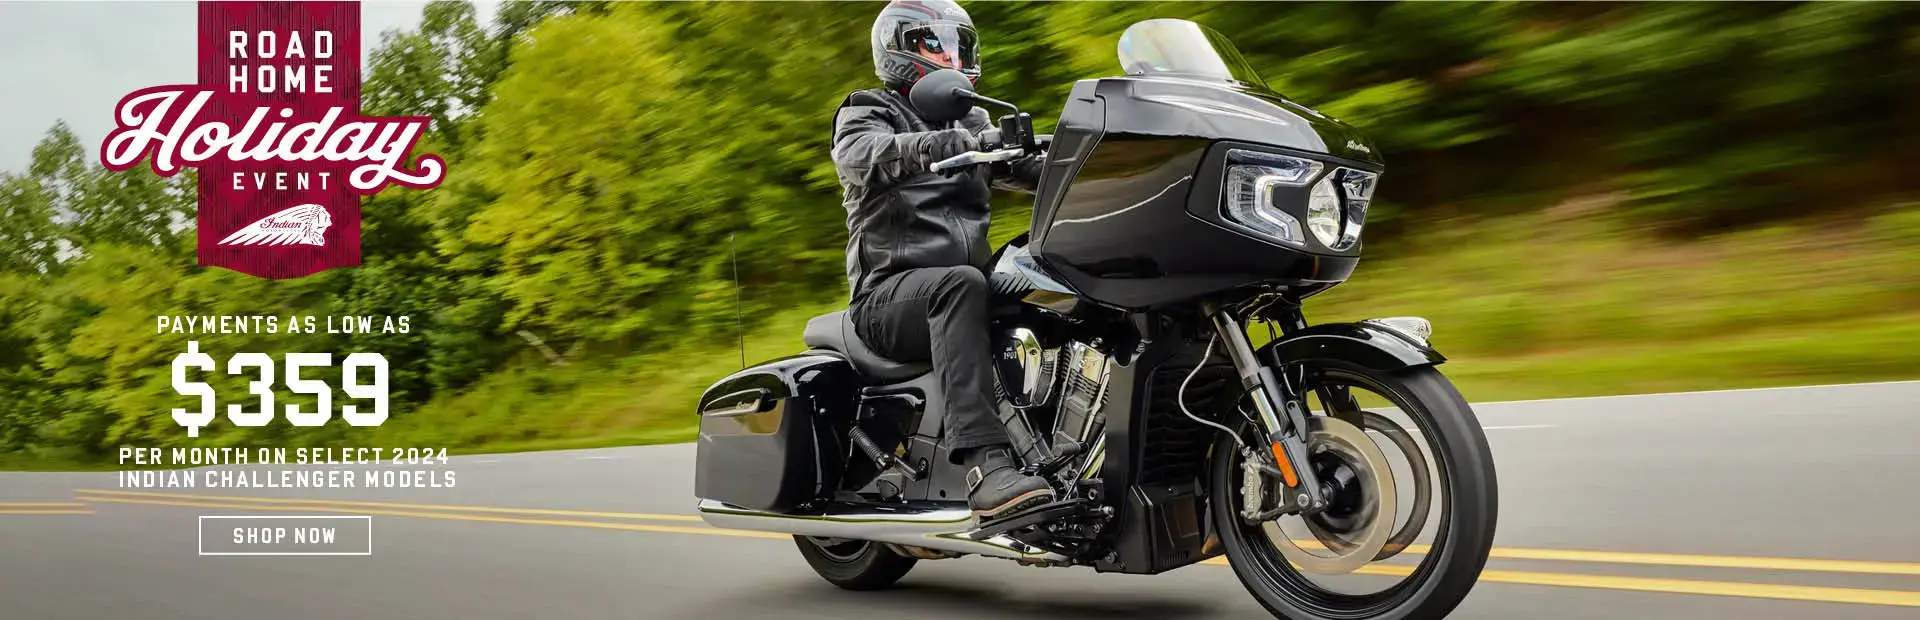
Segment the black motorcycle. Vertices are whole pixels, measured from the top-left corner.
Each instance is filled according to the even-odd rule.
[[[1155,574],[1224,556],[1247,589],[1274,615],[1289,618],[1425,618],[1446,615],[1468,594],[1488,558],[1498,509],[1494,465],[1486,439],[1468,404],[1440,372],[1427,321],[1412,316],[1309,326],[1301,302],[1346,280],[1359,260],[1361,228],[1383,166],[1368,140],[1347,125],[1272,93],[1224,37],[1190,21],[1159,19],[1133,24],[1119,40],[1124,76],[1076,82],[1052,136],[1034,135],[1029,117],[1014,108],[976,151],[936,164],[928,175],[1045,152],[1030,232],[999,249],[993,259],[995,361],[1001,414],[1026,470],[1054,483],[1057,501],[981,524],[968,509],[965,473],[941,448],[944,399],[927,366],[887,360],[861,343],[843,312],[816,317],[805,328],[806,352],[744,369],[718,382],[701,398],[696,483],[702,517],[714,527],[792,534],[808,563],[830,582],[848,589],[882,589],[920,561],[974,554],[1045,566],[1090,566],[1101,572]],[[958,72],[926,76],[911,92],[921,112],[957,118],[976,103],[1014,107],[973,92]]]

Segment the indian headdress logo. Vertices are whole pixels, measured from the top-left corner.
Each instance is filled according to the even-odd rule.
[[[114,113],[117,126],[101,145],[101,160],[109,169],[126,170],[145,159],[156,174],[170,177],[185,167],[198,168],[198,262],[267,278],[293,278],[360,263],[360,199],[391,184],[420,189],[436,187],[444,176],[444,162],[430,153],[409,164],[409,154],[432,120],[426,116],[380,117],[360,115],[360,12],[358,2],[325,2],[203,2],[199,5],[198,84],[150,87],[122,98]]]
[[[273,214],[246,226],[220,241],[220,245],[282,245],[298,243],[316,246],[326,246],[325,232],[332,224],[332,219],[324,206],[317,204],[302,204]]]

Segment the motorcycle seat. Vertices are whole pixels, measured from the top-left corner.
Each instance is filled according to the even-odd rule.
[[[814,317],[808,321],[803,333],[803,342],[808,346],[827,350],[838,354],[847,360],[861,378],[871,383],[888,383],[902,381],[923,375],[931,370],[931,364],[923,362],[903,362],[892,360],[874,351],[860,340],[848,312],[838,311]]]

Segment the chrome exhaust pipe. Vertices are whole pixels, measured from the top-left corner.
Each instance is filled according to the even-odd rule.
[[[804,536],[864,540],[964,554],[972,554],[1018,560],[1030,563],[1072,563],[1068,557],[1039,549],[1003,535],[975,541],[967,536],[978,526],[971,511],[962,504],[956,506],[924,503],[893,506],[830,506],[821,514],[791,515],[750,509],[711,500],[700,500],[699,511],[704,521],[715,528],[771,532]]]

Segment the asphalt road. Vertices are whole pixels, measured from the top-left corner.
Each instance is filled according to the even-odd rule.
[[[1027,568],[981,557],[921,563],[895,590],[876,593],[841,592],[815,577],[785,537],[713,530],[691,515],[692,445],[455,457],[455,488],[366,490],[259,489],[123,490],[113,473],[57,474],[0,473],[0,619],[191,618],[850,618],[1264,618],[1225,566],[1203,564],[1152,577],[1097,574],[1086,568]],[[1863,385],[1483,404],[1476,407],[1489,433],[1499,468],[1502,510],[1495,560],[1454,618],[1819,618],[1823,620],[1920,618],[1920,382]],[[337,557],[200,557],[198,515],[370,514],[372,555]]]

